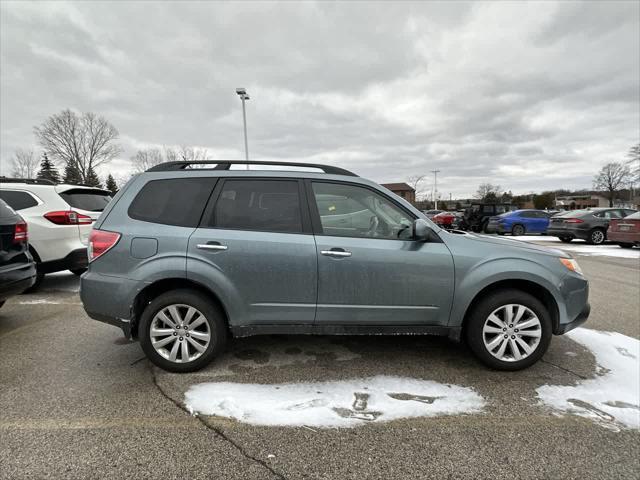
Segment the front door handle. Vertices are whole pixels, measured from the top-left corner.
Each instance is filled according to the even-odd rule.
[[[343,249],[339,249],[335,248],[334,249],[326,250],[321,250],[321,254],[323,255],[332,257],[337,258],[342,258],[349,257],[353,254],[352,253]]]
[[[225,245],[223,245],[218,242],[209,242],[205,244],[197,244],[197,248],[199,249],[206,250],[210,250],[221,251],[226,250],[229,248]]]

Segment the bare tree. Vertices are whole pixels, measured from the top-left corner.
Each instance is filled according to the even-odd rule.
[[[12,173],[15,178],[35,178],[39,164],[39,160],[36,156],[35,158],[33,149],[17,149],[12,159],[13,169]]]
[[[131,159],[136,173],[142,172],[154,166],[164,162],[173,161],[188,161],[209,160],[209,150],[196,147],[179,146],[181,147],[176,147],[150,148],[137,151]]]
[[[628,166],[624,164],[616,162],[612,162],[605,165],[594,178],[593,183],[594,189],[607,192],[609,199],[609,206],[613,207],[616,194],[620,190],[629,184],[631,180],[631,172]]]
[[[484,183],[480,184],[476,193],[476,198],[483,200],[495,199],[499,196],[502,189],[500,185],[494,185],[490,183]]]
[[[119,145],[115,143],[119,135],[117,129],[105,119],[92,113],[85,113],[80,116],[74,112],[68,109],[51,116],[40,125],[34,128],[34,132],[39,143],[50,156],[57,161],[75,165],[81,176],[83,181],[86,181],[91,170],[95,171],[98,166],[108,163],[122,151]]]
[[[415,196],[417,199],[420,193],[420,196],[423,192],[423,190],[419,190],[420,183],[423,181],[426,176],[427,175],[414,175],[407,178],[407,184],[413,188],[415,192]]]

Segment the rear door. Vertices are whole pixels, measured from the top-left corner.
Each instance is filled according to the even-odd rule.
[[[315,242],[312,234],[308,210],[302,182],[296,179],[280,178],[243,178],[221,178],[206,210],[201,223],[189,239],[187,265],[187,277],[206,285],[223,297],[223,302],[234,311],[229,313],[233,325],[312,324],[315,317],[317,289],[317,264]]]
[[[454,267],[451,254],[443,242],[418,242],[411,239],[411,228],[414,216],[383,194],[363,185],[324,181],[309,181],[307,189],[316,235],[318,271],[318,300],[316,323],[327,325],[345,324],[358,325],[447,325],[453,294]],[[349,227],[338,225],[334,217],[343,218],[350,215],[355,218]],[[361,222],[364,211],[369,221]],[[348,206],[347,210],[340,210],[341,206]]]

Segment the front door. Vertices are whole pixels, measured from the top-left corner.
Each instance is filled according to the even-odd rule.
[[[205,212],[201,224],[189,239],[187,262],[187,277],[205,284],[218,293],[232,310],[229,314],[232,325],[299,324],[312,324],[315,316],[317,288],[317,264],[315,242],[310,227],[308,215],[302,208],[302,184],[298,180],[230,178],[220,181]]]
[[[411,239],[413,215],[389,198],[369,187],[353,184],[318,181],[309,182],[318,258],[318,301],[316,317],[316,324],[389,325],[447,325],[453,296],[454,284],[454,267],[451,254],[443,242],[419,242]]]

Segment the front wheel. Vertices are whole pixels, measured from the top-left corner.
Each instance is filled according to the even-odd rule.
[[[587,240],[588,243],[594,245],[600,245],[604,243],[606,239],[606,234],[603,230],[599,229],[595,229],[591,231]]]
[[[527,293],[517,290],[504,290],[493,293],[476,305],[468,318],[466,328],[466,338],[468,345],[481,362],[493,369],[513,371],[526,368],[537,362],[545,353],[550,343],[552,335],[552,325],[549,313],[545,307],[539,300]]]
[[[221,311],[204,296],[194,290],[180,289],[167,292],[158,296],[146,307],[141,317],[138,331],[142,348],[149,359],[157,366],[171,372],[192,372],[204,367],[223,351],[226,343],[227,333],[225,318]]]

